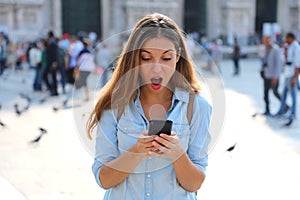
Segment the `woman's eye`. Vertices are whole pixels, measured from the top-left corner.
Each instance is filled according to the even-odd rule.
[[[172,59],[173,58],[169,57],[167,58],[163,58],[164,61],[168,61]]]
[[[148,57],[141,57],[141,60],[145,61],[149,61],[151,59]]]

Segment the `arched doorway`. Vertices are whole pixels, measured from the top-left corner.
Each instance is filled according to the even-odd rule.
[[[63,32],[65,33],[76,34],[80,31],[83,31],[89,33],[89,32],[93,32],[97,33],[98,37],[101,37],[101,1],[99,0],[91,0],[87,1],[75,0],[63,0],[62,3],[62,22]]]
[[[195,1],[189,0],[185,0],[184,3],[184,27],[185,31],[189,33],[192,32],[197,32],[204,35],[207,34],[207,26],[206,22],[207,10],[207,0],[199,0]]]
[[[255,29],[256,33],[258,33],[260,37],[262,35],[262,31],[263,23],[270,22],[268,23],[272,23],[277,22],[277,7],[278,3],[277,0],[256,0],[256,12]]]

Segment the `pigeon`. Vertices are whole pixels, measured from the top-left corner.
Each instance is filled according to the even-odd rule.
[[[283,125],[287,127],[289,126],[293,123],[293,119],[290,119]]]
[[[27,104],[23,109],[23,111],[27,111],[29,108],[32,101],[31,99],[28,95],[21,93],[20,92],[20,96],[25,99],[27,100]]]
[[[40,132],[40,134],[34,139],[29,142],[32,144],[39,143],[39,142],[43,136],[43,135],[47,133],[47,130],[43,128],[39,128]]]
[[[30,105],[31,104],[27,104],[23,109],[23,111],[27,111],[29,109]]]
[[[46,97],[45,97],[41,99],[38,101],[42,104],[46,101]]]
[[[67,99],[63,101],[63,106],[66,106],[68,102],[68,99]]]
[[[62,103],[62,105],[57,106],[53,106],[52,109],[55,113],[56,112],[61,109],[66,108],[68,101],[68,99],[64,100]]]
[[[234,150],[237,143],[235,143],[235,144],[229,147],[229,148],[225,151],[230,152]]]
[[[33,140],[29,142],[33,144],[35,143],[38,143],[42,137],[44,135],[41,134],[38,136]]]
[[[19,116],[23,113],[19,110],[19,108],[18,104],[15,104],[14,106],[16,114]]]
[[[7,126],[1,121],[0,122],[0,126],[4,128]]]
[[[0,126],[5,128],[6,126],[1,120],[0,122]],[[2,105],[0,103],[0,111],[2,109]]]
[[[47,130],[43,128],[39,127],[41,128],[39,128],[40,132],[44,134],[45,133],[47,133]]]
[[[60,109],[58,107],[54,107],[52,108],[54,112],[56,112]]]
[[[29,104],[31,101],[32,101],[30,97],[28,95],[21,93],[20,94],[21,98],[23,98],[27,100]]]
[[[252,116],[252,118],[254,118],[260,113],[254,113]]]

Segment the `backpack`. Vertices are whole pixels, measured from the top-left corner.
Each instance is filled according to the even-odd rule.
[[[191,124],[192,117],[193,107],[194,102],[195,92],[190,92],[189,95],[189,100],[187,110],[187,117],[189,125]],[[120,109],[119,108],[117,117],[117,121],[118,123],[124,111],[124,108]]]
[[[58,62],[58,66],[60,67],[63,67],[64,68],[66,63],[65,62],[66,53],[65,50],[59,47],[58,50],[58,60],[57,58]]]

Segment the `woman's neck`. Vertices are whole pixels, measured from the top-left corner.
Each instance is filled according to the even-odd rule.
[[[150,90],[146,87],[142,87],[140,91],[140,101],[144,111],[145,116],[148,120],[155,119],[166,119],[166,114],[170,108],[172,104],[172,95],[173,97],[172,91],[167,88],[163,88],[162,90],[158,92],[151,90]]]

